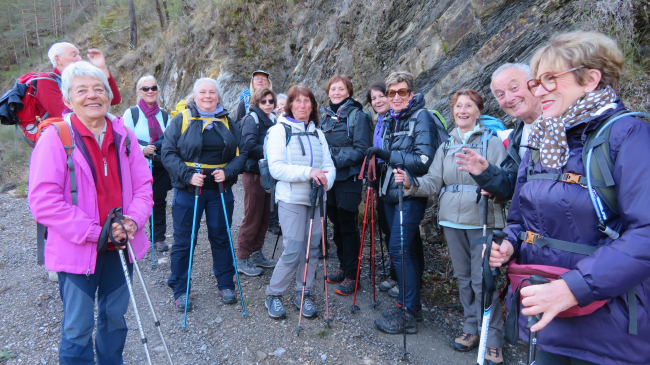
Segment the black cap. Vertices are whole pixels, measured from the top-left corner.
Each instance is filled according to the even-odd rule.
[[[260,69],[258,70],[257,70],[253,72],[251,77],[252,77],[256,74],[260,73],[266,75],[268,78],[270,75],[271,74],[266,71]]]

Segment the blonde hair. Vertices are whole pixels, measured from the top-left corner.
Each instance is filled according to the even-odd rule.
[[[534,55],[530,63],[532,75],[536,78],[541,63],[557,72],[564,71],[569,63],[569,68],[583,66],[585,67],[574,71],[578,84],[585,85],[589,80],[588,70],[596,69],[600,71],[602,75],[601,79],[596,89],[600,91],[609,85],[618,92],[621,71],[624,63],[624,58],[615,41],[601,33],[593,32],[576,31],[553,36],[549,43],[538,50]]]
[[[147,75],[143,76],[137,81],[136,86],[136,90],[138,97],[138,101],[142,98],[140,94],[141,88],[146,81],[152,82],[157,85],[157,82],[154,76],[150,75]]]

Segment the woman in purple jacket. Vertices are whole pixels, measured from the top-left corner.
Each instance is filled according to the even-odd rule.
[[[35,220],[48,228],[48,236],[45,248],[45,265],[48,270],[58,272],[59,289],[63,304],[63,315],[59,358],[60,364],[93,364],[95,360],[93,352],[94,306],[98,302],[97,326],[94,346],[97,364],[120,364],[128,329],[124,317],[129,304],[129,293],[117,247],[109,243],[106,250],[97,253],[99,235],[111,209],[121,207],[125,217],[125,230],[113,222],[113,236],[122,242],[128,234],[136,259],[142,259],[150,245],[143,229],[152,209],[152,176],[134,133],[125,127],[122,119],[108,114],[108,107],[113,96],[106,77],[100,69],[87,62],[78,62],[67,67],[62,74],[61,89],[65,105],[73,111],[63,117],[69,127],[74,147],[71,159],[74,169],[69,169],[66,152],[54,125],[45,129],[31,155],[29,179],[29,205]],[[76,181],[76,193],[72,194],[71,173]]]
[[[500,247],[492,243],[490,265],[497,268],[515,257],[518,265],[542,265],[563,268],[566,272],[550,283],[525,287],[521,291],[523,309],[519,321],[519,337],[527,340],[526,317],[543,313],[541,320],[530,329],[538,332],[537,364],[650,364],[650,317],[650,193],[650,160],[645,158],[650,141],[650,124],[633,117],[624,117],[614,122],[606,140],[613,165],[611,169],[615,190],[613,204],[598,186],[593,201],[601,203],[596,211],[585,183],[587,173],[593,176],[594,168],[585,169],[582,153],[589,136],[614,115],[626,109],[617,93],[624,58],[614,41],[599,33],[573,32],[556,36],[533,56],[530,69],[536,79],[530,80],[527,85],[542,104],[543,114],[535,123],[527,144],[529,148],[522,161],[505,232],[509,235]],[[583,308],[589,305],[598,307],[593,313],[566,317],[566,310],[575,306]]]

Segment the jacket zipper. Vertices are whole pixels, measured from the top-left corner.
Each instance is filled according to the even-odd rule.
[[[107,176],[107,162],[105,157],[103,158],[104,168],[104,173],[105,175],[103,176]]]

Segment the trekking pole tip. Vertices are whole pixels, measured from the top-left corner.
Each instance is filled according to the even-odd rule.
[[[375,300],[377,301],[372,301],[369,306],[374,309],[377,309],[375,308],[381,305],[381,301],[379,301]]]
[[[352,313],[356,313],[355,312],[360,310],[360,307],[356,305],[350,305],[350,307],[349,308]]]

